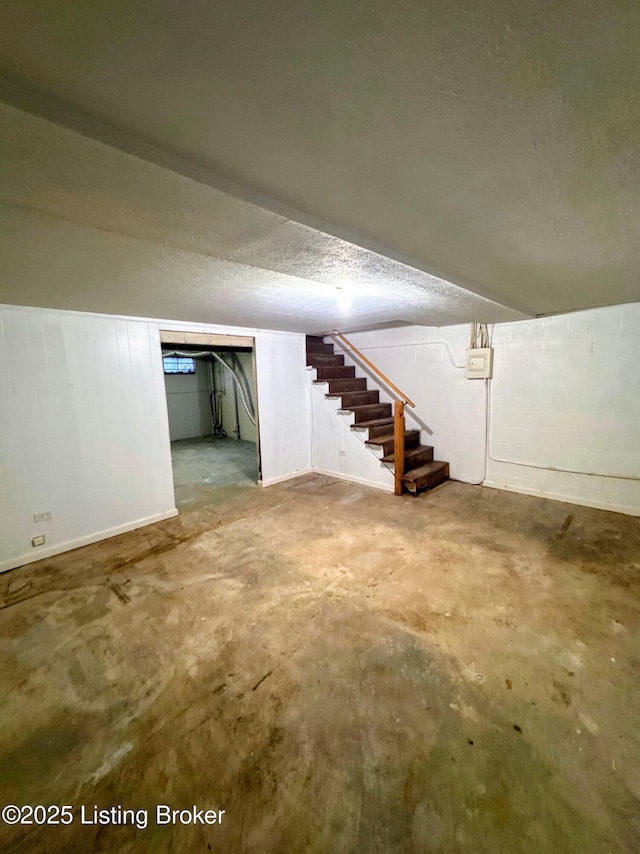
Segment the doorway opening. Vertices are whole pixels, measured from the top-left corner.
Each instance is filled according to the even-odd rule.
[[[231,336],[198,335],[197,339],[214,339],[189,343],[183,339],[197,336],[172,334],[179,340],[166,340],[172,333],[162,333],[161,343],[169,426],[176,507],[180,509],[193,508],[225,499],[241,489],[256,487],[260,476],[256,384],[253,339],[243,339],[242,343]]]

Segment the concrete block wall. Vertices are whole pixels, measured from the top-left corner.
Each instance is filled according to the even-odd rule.
[[[490,383],[466,379],[462,368],[469,339],[469,325],[435,328],[411,326],[350,334],[349,339],[417,403],[415,414],[408,409],[408,420],[420,425],[422,443],[434,445],[435,457],[449,461],[454,479],[640,515],[640,304],[636,303],[498,325],[493,329],[494,377]],[[487,404],[489,408],[489,436],[486,442]]]
[[[486,484],[536,494],[542,494],[580,503],[640,514],[640,304],[632,304],[496,326],[493,335],[495,370],[491,387],[490,437]]]

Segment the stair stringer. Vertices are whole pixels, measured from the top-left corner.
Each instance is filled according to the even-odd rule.
[[[380,451],[364,444],[368,436],[368,430],[352,430],[353,413],[339,411],[340,399],[325,398],[328,388],[328,383],[315,383],[315,369],[311,368],[312,391],[311,396],[312,431],[312,467],[314,471],[391,492],[395,491],[393,469],[380,461]]]

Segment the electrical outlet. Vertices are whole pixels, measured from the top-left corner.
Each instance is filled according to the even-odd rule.
[[[52,511],[47,511],[43,512],[34,514],[34,522],[38,523],[41,522],[48,521],[52,519]]]
[[[32,545],[33,547],[37,547],[45,544],[45,537],[44,535],[40,535],[35,537],[31,539]]]
[[[346,453],[343,449],[339,450],[339,456],[346,456]]]

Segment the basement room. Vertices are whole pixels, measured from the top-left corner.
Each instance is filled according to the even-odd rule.
[[[638,854],[640,843],[640,6],[633,0],[474,0],[157,2],[114,0],[109,4],[5,0],[0,34],[0,850],[18,854],[219,852],[229,854]]]

